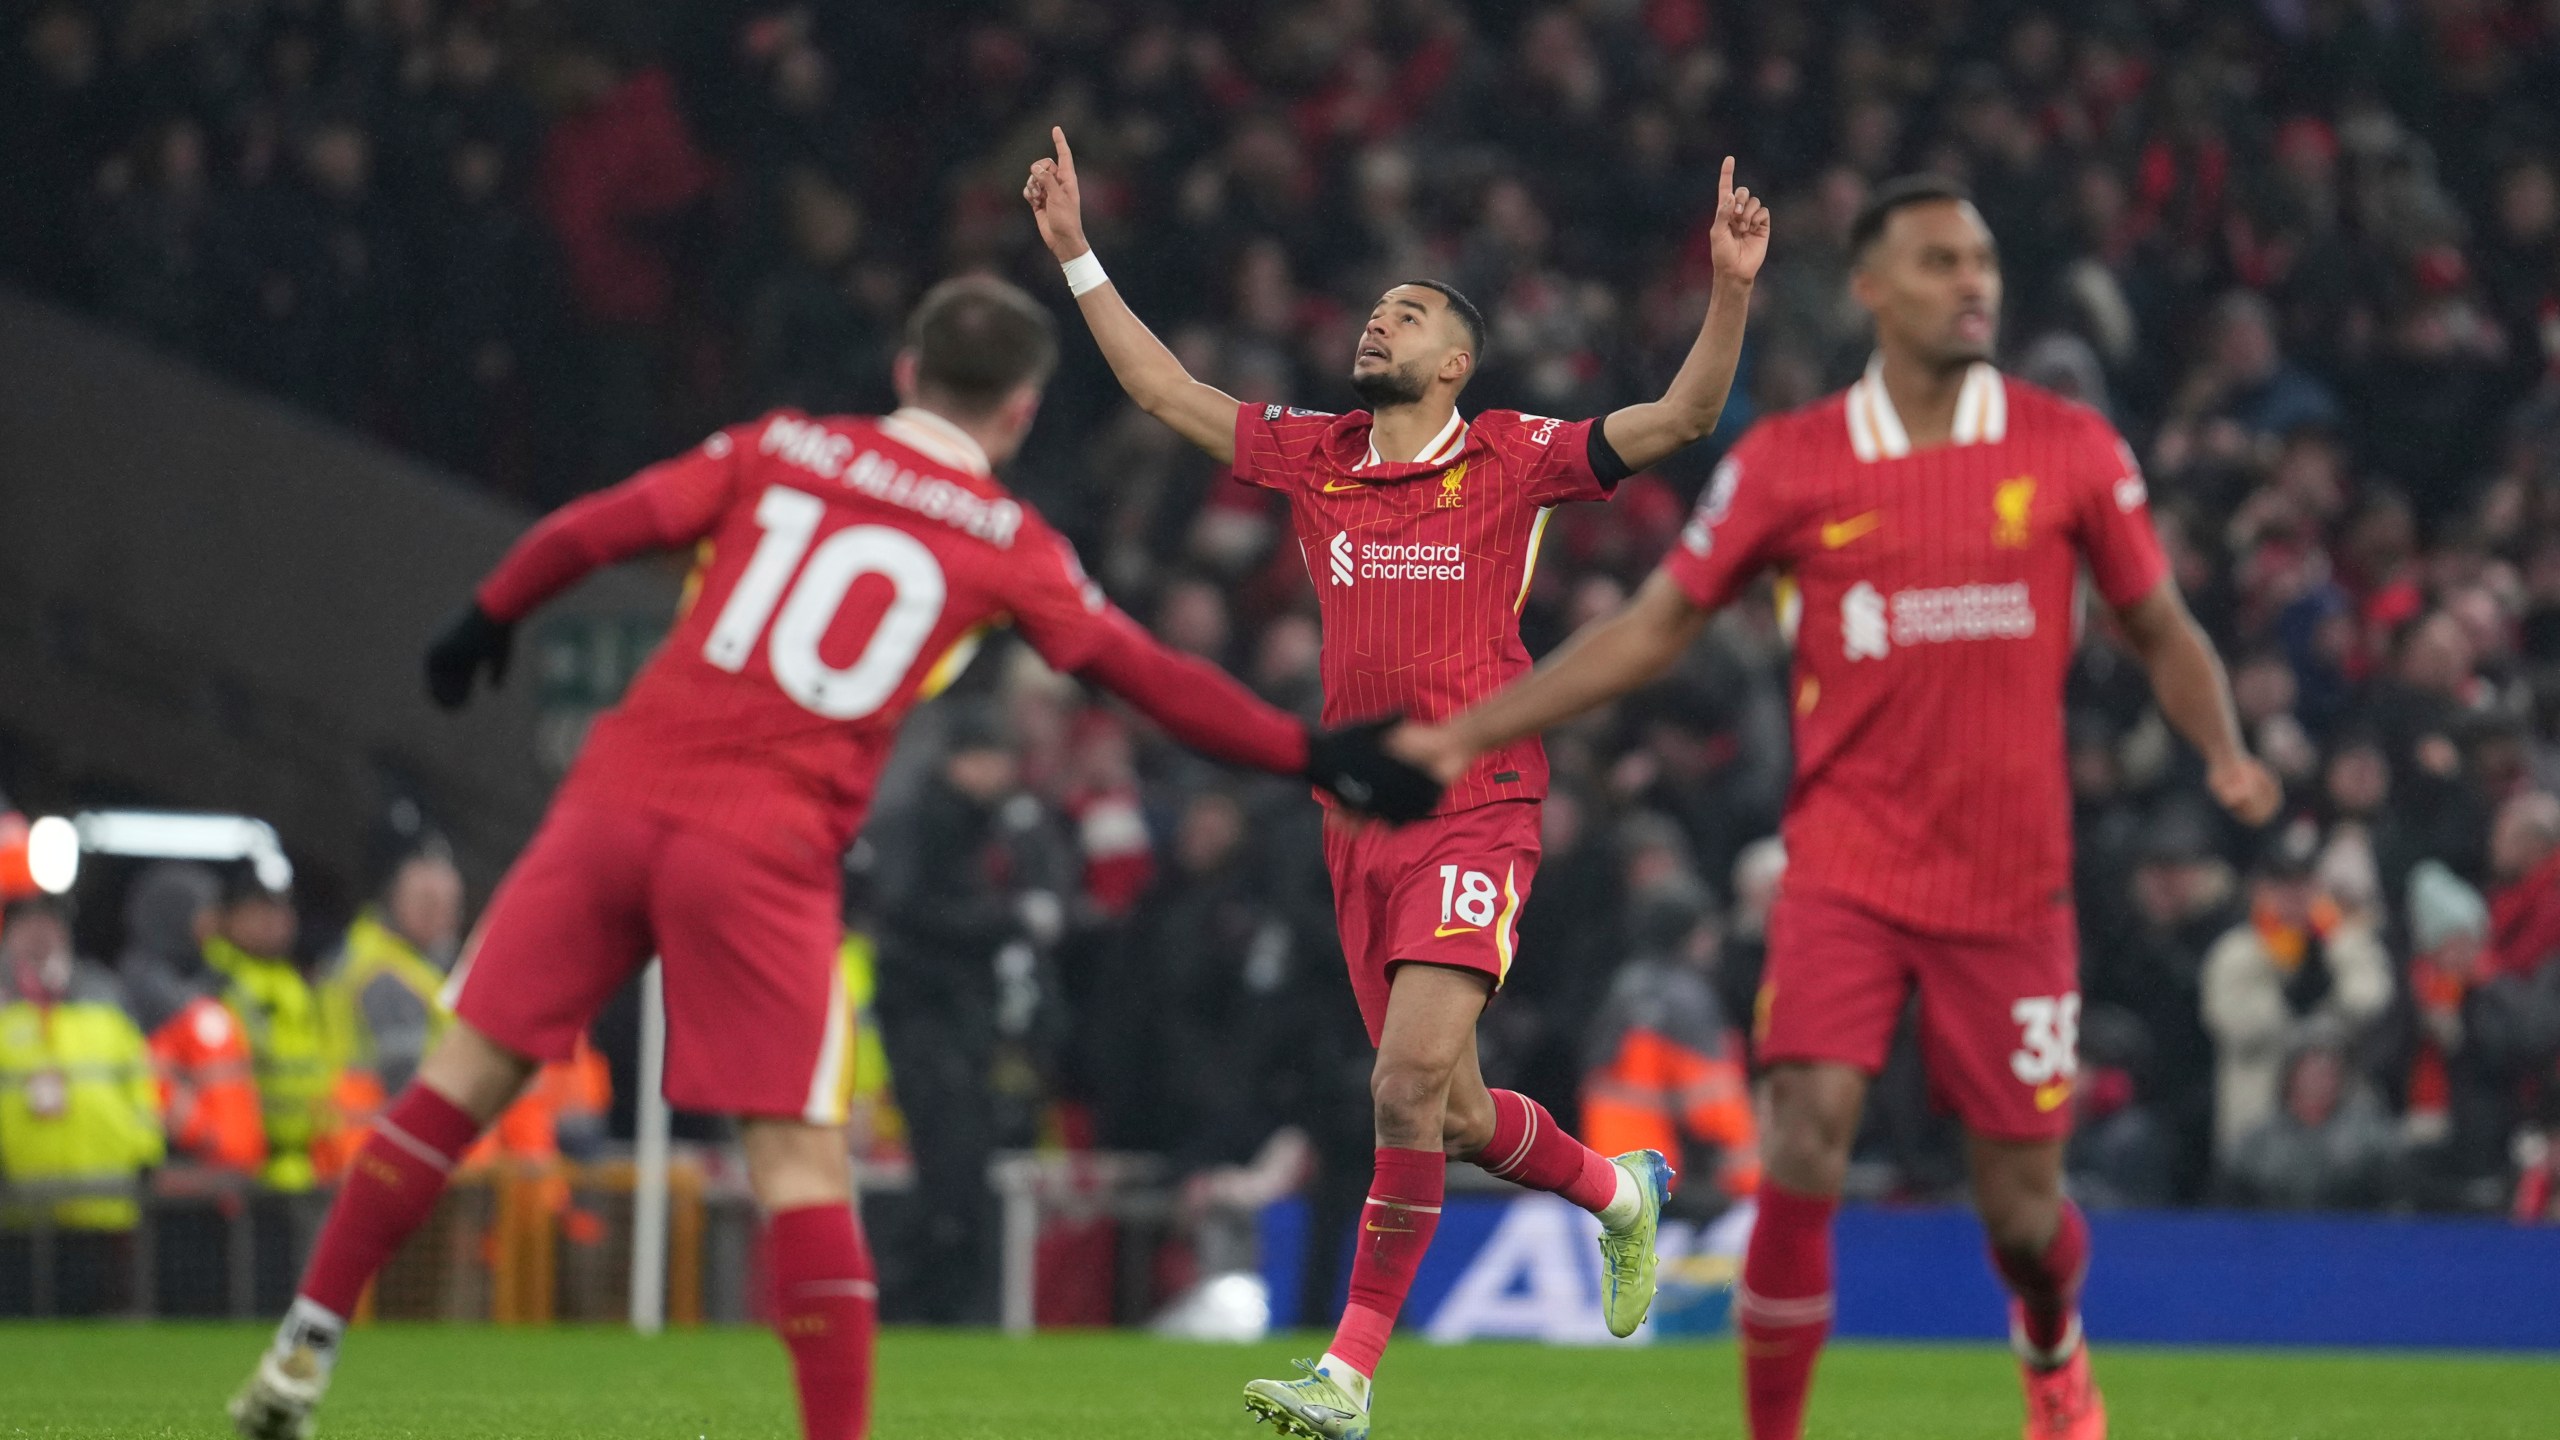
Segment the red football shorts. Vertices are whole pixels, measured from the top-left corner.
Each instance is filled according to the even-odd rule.
[[[495,893],[446,991],[458,1016],[503,1048],[542,1060],[565,1060],[601,1005],[655,953],[663,962],[667,1032],[665,1095],[679,1109],[841,1124],[849,1023],[838,958],[842,936],[839,879],[832,867],[795,867],[723,838],[636,808],[556,805]]]
[[[1919,1039],[1933,1103],[1984,1136],[2016,1140],[2056,1140],[2070,1133],[2080,1003],[2075,921],[2069,906],[2056,906],[2036,928],[1998,937],[1951,937],[1912,930],[1841,898],[1783,890],[1770,916],[1768,958],[1754,1018],[1761,1062],[1827,1061],[1853,1065],[1873,1076],[1882,1066],[1907,998],[1916,986],[1919,996]]]
[[[1513,960],[1519,911],[1529,892],[1541,852],[1540,805],[1532,800],[1499,801],[1396,828],[1375,822],[1361,827],[1329,815],[1325,837],[1339,933],[1361,1015],[1373,1046],[1382,1034],[1392,970],[1400,963],[1419,962],[1476,971],[1501,984]]]

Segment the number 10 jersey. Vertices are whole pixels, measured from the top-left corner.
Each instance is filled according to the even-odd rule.
[[[515,549],[478,591],[479,605],[498,621],[515,621],[578,573],[629,554],[694,545],[697,555],[674,628],[621,703],[596,721],[560,797],[641,807],[724,833],[789,861],[832,863],[860,828],[904,713],[955,679],[989,627],[1011,623],[1055,669],[1078,670],[1102,648],[1117,617],[1059,536],[993,478],[985,455],[969,437],[932,414],[905,409],[887,417],[810,417],[786,410],[715,434],[693,450],[557,512]]]

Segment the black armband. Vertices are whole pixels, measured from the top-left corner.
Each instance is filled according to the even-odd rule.
[[[1611,492],[1634,472],[1605,437],[1605,417],[1592,422],[1588,430],[1587,459],[1590,468],[1602,489]]]

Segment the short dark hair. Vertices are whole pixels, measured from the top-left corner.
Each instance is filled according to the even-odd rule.
[[[1880,239],[1893,213],[1917,204],[1945,201],[1972,202],[1971,193],[1961,182],[1943,175],[1923,173],[1899,177],[1885,182],[1870,193],[1853,220],[1847,240],[1852,261],[1862,261],[1873,245]]]
[[[1017,286],[989,276],[963,276],[939,283],[926,293],[908,320],[905,343],[917,356],[917,383],[972,414],[992,411],[1022,385],[1043,385],[1056,368],[1058,349],[1055,321],[1048,311]]]
[[[1402,283],[1431,290],[1442,295],[1451,313],[1455,315],[1468,333],[1470,348],[1479,368],[1482,364],[1486,335],[1486,323],[1479,308],[1454,286],[1437,280],[1419,279]]]

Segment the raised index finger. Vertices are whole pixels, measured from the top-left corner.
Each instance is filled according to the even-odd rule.
[[[1052,132],[1058,165],[1061,171],[1071,175],[1073,171],[1073,162],[1072,151],[1062,127],[1053,125]]]
[[[1722,210],[1730,208],[1734,189],[1733,181],[1735,166],[1735,158],[1729,155],[1723,159],[1720,174],[1718,208]]]

